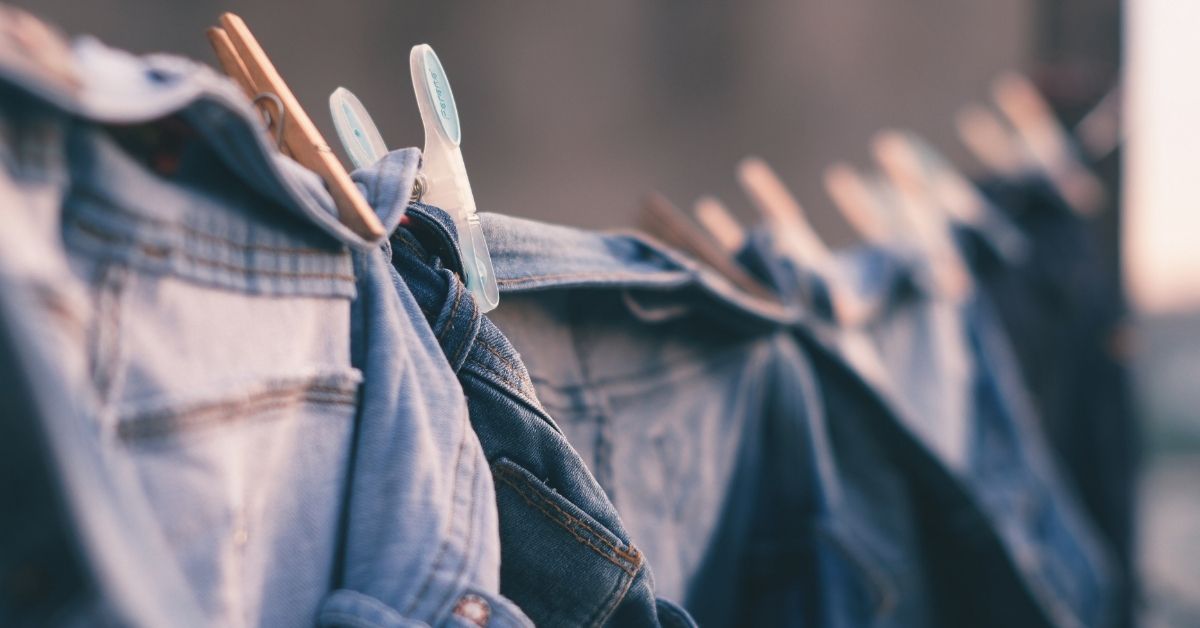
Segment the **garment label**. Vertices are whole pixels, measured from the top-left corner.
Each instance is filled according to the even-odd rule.
[[[446,138],[453,144],[457,146],[461,141],[461,133],[458,115],[454,98],[443,68],[435,52],[427,46],[423,55],[424,74],[428,96],[433,106],[441,128]]]

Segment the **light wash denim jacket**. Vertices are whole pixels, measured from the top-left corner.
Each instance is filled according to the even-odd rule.
[[[0,197],[0,274],[7,324],[27,340],[21,359],[60,397],[44,405],[48,452],[85,561],[100,592],[104,616],[131,625],[297,626],[527,625],[523,614],[498,594],[499,554],[494,488],[459,387],[413,298],[397,283],[378,241],[364,241],[340,223],[319,178],[274,150],[258,115],[233,84],[201,65],[169,56],[134,57],[84,38],[70,50],[68,64],[80,82],[59,79],[18,46],[0,49]],[[419,156],[408,151],[394,185],[410,186]],[[380,217],[391,228],[402,216],[393,212]]]

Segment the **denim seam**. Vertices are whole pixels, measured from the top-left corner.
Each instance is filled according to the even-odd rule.
[[[402,615],[410,617],[419,603],[423,600],[444,560],[451,544],[451,540],[448,534],[441,542],[438,552],[422,585],[415,597],[411,601]],[[466,450],[467,435],[464,431],[458,445],[454,467],[457,470],[461,468]],[[450,500],[451,504],[456,503],[461,483],[456,479],[451,490]],[[454,521],[452,514],[451,526]]]
[[[97,316],[98,324],[92,350],[94,354],[94,362],[92,366],[92,381],[99,399],[103,404],[108,404],[112,397],[121,359],[120,341],[123,319],[121,314],[126,276],[121,267],[113,264],[105,264],[98,270],[97,303]]]
[[[505,286],[544,281],[558,281],[563,280],[596,282],[597,281],[633,281],[632,288],[643,287],[659,287],[678,288],[689,286],[695,278],[691,273],[681,279],[676,279],[675,275],[685,271],[656,271],[652,273],[639,274],[629,273],[599,272],[587,273],[582,272],[502,278],[497,279],[497,284]],[[656,276],[666,276],[670,281],[664,282]]]
[[[344,248],[342,252],[329,251],[313,248],[288,247],[245,243],[199,230],[192,227],[134,213],[98,195],[84,190],[82,194],[98,205],[102,205],[104,210],[131,218],[137,221],[148,223],[171,230],[178,231],[195,238],[229,246],[236,249],[311,256],[322,256],[332,258],[338,258],[345,255]],[[79,216],[72,216],[72,219],[79,220]]]
[[[533,405],[540,407],[540,402],[534,397],[529,396],[524,392],[527,387],[521,386],[519,365],[505,357],[499,350],[489,343],[481,339],[477,339],[477,344],[492,355],[503,362],[508,368],[507,372],[502,373],[495,369],[489,369],[491,373],[496,374],[511,391]]]
[[[472,374],[496,388],[506,395],[519,401],[547,423],[554,427],[556,432],[561,432],[549,417],[539,401],[524,394],[495,369],[478,367],[469,363],[464,365],[463,372]]]
[[[519,368],[516,362],[511,360],[501,352],[496,347],[484,340],[479,340],[478,344],[487,351],[503,363],[507,367],[509,375],[515,372],[519,372]],[[514,384],[517,382],[509,382]]]
[[[495,469],[495,476],[515,490],[527,503],[541,511],[550,519],[568,532],[575,538],[589,547],[621,569],[625,573],[631,577],[635,576],[641,568],[641,555],[634,547],[627,550],[618,547],[582,520],[566,512],[556,504],[538,494],[537,487],[510,469],[501,466]],[[581,535],[575,530],[576,526],[585,530],[608,549],[598,547],[594,542]],[[538,504],[528,495],[527,490],[532,490],[543,504]],[[544,504],[555,510],[559,516],[547,509]],[[525,484],[526,490],[522,490],[518,482]],[[572,525],[565,524],[563,520],[569,521]]]
[[[463,272],[463,262],[459,247],[459,239],[455,227],[449,228],[430,214],[420,202],[410,204],[406,210],[406,214],[415,218],[414,225],[421,226],[425,229],[434,232],[430,235],[436,242],[440,242],[446,255],[440,256],[443,264],[453,272],[461,277]],[[415,205],[418,211],[408,211]]]
[[[453,331],[457,322],[456,315],[463,300],[464,291],[455,291],[454,300],[447,318],[447,325],[438,331],[437,337],[438,341],[444,345],[446,335]],[[464,354],[468,350],[469,343],[465,342],[460,342],[456,348],[455,353],[450,361],[452,365],[459,363]]]
[[[425,253],[417,248],[417,247],[402,237],[395,236],[390,240],[394,243],[398,243],[403,246],[411,252],[412,252],[417,259],[422,259],[425,257]]]
[[[239,272],[248,275],[264,275],[288,279],[329,279],[347,282],[355,282],[355,277],[349,275],[326,273],[302,273],[254,268],[219,262],[194,255],[184,251],[173,251],[169,249],[165,251],[139,244],[134,238],[127,238],[104,232],[99,228],[76,217],[72,217],[71,222],[77,226],[81,231],[97,239],[110,244],[135,245],[142,253],[151,258],[164,259],[173,253],[189,261],[223,270]]]
[[[311,387],[261,393],[242,400],[215,403],[175,413],[168,411],[157,412],[122,421],[117,428],[119,437],[126,441],[150,439],[191,430],[206,425],[232,422],[240,417],[288,407],[310,404],[357,406],[357,391],[326,387]],[[223,415],[208,419],[201,418],[221,411]]]
[[[609,594],[607,603],[598,609],[596,613],[587,624],[593,626],[601,626],[606,622],[620,602],[624,599],[636,578],[632,573],[630,577],[621,579]]]
[[[468,586],[465,580],[471,557],[475,554],[474,547],[478,526],[471,524],[476,520],[475,513],[475,491],[479,478],[478,468],[479,464],[478,456],[471,456],[467,461],[470,465],[464,468],[469,476],[465,479],[468,486],[466,505],[464,503],[465,519],[468,523],[466,536],[464,541],[463,556],[454,578],[454,586],[448,589],[441,602],[434,608],[441,609],[447,607],[453,597],[461,597]],[[469,422],[468,412],[465,408],[460,421],[462,430],[462,442],[464,449],[470,440],[473,430]],[[457,486],[464,483],[456,481],[455,493],[457,494]]]

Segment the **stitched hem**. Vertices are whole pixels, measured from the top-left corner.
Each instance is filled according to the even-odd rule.
[[[246,267],[208,259],[182,251],[174,251],[161,247],[153,247],[138,243],[134,238],[119,236],[105,232],[100,228],[74,216],[69,222],[82,232],[105,243],[126,246],[134,246],[146,256],[156,260],[166,260],[176,256],[191,262],[223,270],[252,275],[262,275],[281,278],[302,279],[334,280],[353,283],[356,279],[353,275],[334,273],[302,273]],[[336,259],[331,256],[330,260]]]
[[[105,211],[123,215],[141,222],[147,223],[183,233],[194,238],[228,246],[237,249],[245,251],[259,251],[292,255],[304,255],[334,257],[340,254],[336,251],[330,251],[313,248],[248,244],[206,232],[181,224],[169,222],[156,218],[146,216],[129,211],[125,208],[109,200],[90,191],[82,190],[75,193],[81,194],[97,204],[103,206]],[[73,216],[72,220],[80,220],[78,216]]]

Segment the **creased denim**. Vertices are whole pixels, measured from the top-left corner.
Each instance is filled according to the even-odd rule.
[[[44,508],[47,526],[58,525],[99,593],[92,620],[134,625],[523,625],[526,619],[497,593],[499,570],[494,488],[458,386],[412,297],[398,285],[384,252],[342,225],[318,177],[277,152],[261,128],[261,120],[234,85],[194,62],[163,56],[139,58],[81,39],[71,58],[85,84],[73,92],[7,62],[10,50],[0,50],[0,198],[0,271],[8,332],[28,341],[9,357],[40,378],[33,391],[47,453],[33,460],[55,474],[65,518]],[[397,186],[409,185],[419,157],[412,150],[401,155]],[[393,228],[402,214],[382,212],[381,220]],[[22,564],[6,555],[0,565]]]
[[[820,294],[821,284],[846,278],[875,315],[851,324],[815,321],[801,333],[828,347],[858,374],[884,403],[893,426],[913,437],[919,448],[906,454],[919,508],[930,586],[937,588],[931,598],[937,614],[948,624],[1015,625],[1101,626],[1112,620],[1113,575],[1103,546],[1055,469],[1021,385],[1011,351],[986,297],[974,292],[942,319],[928,302],[938,299],[919,258],[899,256],[882,249],[863,249],[837,273],[802,268],[774,253],[769,236],[760,232],[746,255],[752,268],[793,294]],[[920,404],[921,389],[936,391],[957,380],[968,400],[964,458],[949,457],[921,428],[931,417],[915,415],[923,409],[942,410],[934,404]],[[929,360],[943,352],[929,343],[959,344],[946,353],[969,359],[968,377],[943,372],[949,364]],[[929,334],[924,342],[905,340],[905,334],[919,336],[953,321],[950,333]],[[892,257],[884,264],[875,259],[882,255]],[[873,267],[887,272],[863,272]]]
[[[993,180],[981,184],[985,194],[1028,241],[1026,257],[1005,255],[992,225],[961,227],[958,238],[982,289],[989,297],[1015,349],[1016,356],[1044,428],[1069,481],[1077,488],[1085,507],[1113,549],[1129,590],[1124,597],[1125,615],[1131,615],[1134,595],[1133,550],[1136,470],[1140,443],[1132,401],[1127,356],[1123,354],[1122,335],[1127,323],[1122,293],[1107,276],[1112,266],[1100,247],[1094,226],[1070,209],[1049,183],[1036,177],[1011,181]]]
[[[541,404],[519,355],[489,319],[481,314],[455,271],[461,268],[453,222],[442,210],[417,204],[407,207],[409,223],[395,234],[390,245],[397,281],[412,291],[466,395],[471,424],[480,439],[494,479],[500,526],[500,591],[538,625],[575,626],[692,626],[688,614],[657,598],[647,557],[634,545],[607,496]],[[380,166],[354,172],[355,179],[369,189],[386,183],[388,156]],[[375,197],[374,203],[402,207],[409,201],[407,192],[389,197]]]
[[[655,570],[654,587],[636,582],[609,622],[615,625],[653,622],[651,594],[686,600],[686,607],[703,625],[860,625],[891,608],[890,585],[860,548],[860,531],[845,518],[812,372],[784,324],[798,319],[798,311],[743,296],[722,279],[650,240],[630,236],[601,234],[483,213],[482,217],[503,297],[501,307],[479,320],[457,277],[452,226],[438,209],[410,206],[410,235],[393,242],[397,267],[410,284],[434,286],[426,308],[472,399],[472,418],[487,450],[495,448],[503,547],[503,570],[500,589],[540,623],[589,624],[602,618],[568,614],[572,604],[593,608],[593,588],[579,583],[585,573],[601,592],[613,588],[588,567],[598,559],[569,538],[555,559],[524,555],[535,547],[525,536],[543,530],[546,545],[563,534],[547,535],[544,515],[529,510],[531,503],[506,497],[505,477],[525,496],[555,494],[580,507],[626,544],[632,540]],[[547,583],[574,573],[571,597],[546,599]],[[674,607],[659,600],[657,622],[683,621],[666,613]],[[534,470],[563,456],[570,465]],[[509,414],[528,417],[512,425],[499,419]],[[530,443],[558,452],[549,458]]]

